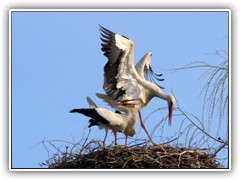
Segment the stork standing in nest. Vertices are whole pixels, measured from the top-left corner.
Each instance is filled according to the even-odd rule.
[[[118,132],[122,132],[125,136],[125,143],[126,147],[127,145],[128,136],[132,136],[135,135],[136,131],[135,126],[136,126],[137,118],[137,113],[139,109],[137,109],[135,105],[133,108],[125,108],[124,112],[126,113],[122,114],[116,111],[115,113],[109,110],[101,108],[98,108],[94,102],[88,97],[87,96],[87,100],[90,106],[90,108],[86,108],[76,109],[71,110],[70,113],[80,113],[91,118],[89,121],[89,126],[87,127],[97,126],[101,129],[105,129],[106,132],[103,143],[103,146],[105,146],[108,130],[110,129],[113,131],[115,139],[115,145],[117,145],[117,134]]]
[[[173,107],[175,103],[175,99],[173,95],[167,94],[163,92],[159,86],[149,81],[144,78],[144,68],[147,65],[143,63],[138,66],[138,72],[134,65],[134,44],[131,40],[124,36],[115,33],[101,26],[100,25],[100,29],[102,44],[102,50],[104,54],[108,59],[108,61],[104,67],[104,83],[103,87],[107,95],[99,94],[96,95],[101,98],[115,108],[121,111],[129,108],[133,108],[134,106],[139,107],[138,114],[139,114],[141,126],[144,130],[153,144],[156,145],[152,139],[146,128],[142,119],[140,109],[145,107],[148,105],[152,98],[157,97],[166,100],[168,104],[169,114],[169,124],[170,126],[172,121]],[[152,53],[148,53],[146,56],[149,56],[149,60]],[[148,58],[146,57],[143,60]]]

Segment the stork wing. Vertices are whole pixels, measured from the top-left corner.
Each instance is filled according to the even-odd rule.
[[[156,82],[159,81],[164,81],[164,79],[160,78],[162,75],[163,74],[156,74],[153,70],[150,64],[152,53],[149,52],[143,56],[135,66],[135,68],[138,74],[142,79],[146,79],[146,80],[150,81],[158,86],[159,88],[163,89],[165,88],[161,86]]]
[[[119,105],[117,101],[113,99],[109,96],[105,94],[97,93],[96,92],[96,96],[101,99],[105,102],[110,106],[113,108],[118,109],[116,110],[126,112],[128,108],[127,108],[124,106]]]
[[[151,57],[151,53],[150,52],[146,54],[139,60],[139,61],[135,66],[135,68],[137,72],[142,79],[147,79],[147,76],[146,75],[149,70],[150,66]]]
[[[113,108],[117,107],[117,102],[107,95],[106,94],[96,93],[96,96],[101,99]]]
[[[100,27],[101,39],[103,43],[101,48],[108,60],[104,68],[104,83],[103,87],[108,96],[109,96],[115,100],[124,98],[125,99],[135,98],[139,98],[141,91],[142,86],[138,83],[134,76],[139,76],[136,71],[134,65],[134,43],[130,40],[124,36],[115,33],[101,26]]]
[[[97,108],[97,106],[93,100],[88,96],[87,97],[87,101],[91,109],[92,108],[94,109]]]
[[[121,126],[125,123],[127,123],[123,120],[123,116],[121,114],[112,112],[112,111],[100,108],[97,108],[96,110],[99,115],[106,120],[109,124],[109,125],[114,126]]]

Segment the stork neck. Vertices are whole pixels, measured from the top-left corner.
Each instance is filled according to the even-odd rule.
[[[167,101],[168,101],[170,100],[170,96],[172,96],[161,91],[158,91],[157,96],[158,97]]]

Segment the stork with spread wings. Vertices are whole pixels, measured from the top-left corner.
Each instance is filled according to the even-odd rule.
[[[175,103],[175,99],[173,95],[167,94],[162,91],[160,86],[145,79],[144,74],[148,69],[153,73],[152,69],[150,65],[150,61],[151,53],[147,53],[140,61],[135,68],[134,61],[134,44],[131,40],[124,36],[115,33],[101,26],[100,25],[100,29],[102,44],[102,50],[104,54],[108,59],[108,60],[104,67],[104,83],[103,87],[107,95],[99,94],[96,95],[101,98],[115,108],[125,112],[127,108],[133,108],[140,109],[148,105],[152,98],[157,97],[166,100],[168,104],[169,110],[169,125],[171,125],[173,109]],[[140,110],[138,111],[142,128],[144,129],[152,143],[155,144],[152,139],[144,125],[141,115]],[[163,80],[159,78],[161,74],[159,75],[154,73],[158,80]]]

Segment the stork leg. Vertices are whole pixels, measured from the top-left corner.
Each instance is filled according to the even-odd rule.
[[[129,99],[127,100],[122,100],[118,102],[119,104],[124,106],[133,105],[137,105],[137,103],[133,101],[139,101],[139,99]]]
[[[115,141],[115,145],[118,145],[117,140],[117,132],[114,132]]]
[[[127,146],[128,142],[128,136],[126,136],[125,139],[125,146]]]
[[[139,110],[138,112],[140,119],[141,126],[144,130],[148,136],[150,141],[151,141],[153,145],[157,145],[156,142],[155,144],[151,137],[146,128],[145,127],[144,123],[142,119],[141,113]]]
[[[103,146],[105,146],[108,133],[108,130],[106,130],[106,132],[103,142]]]

